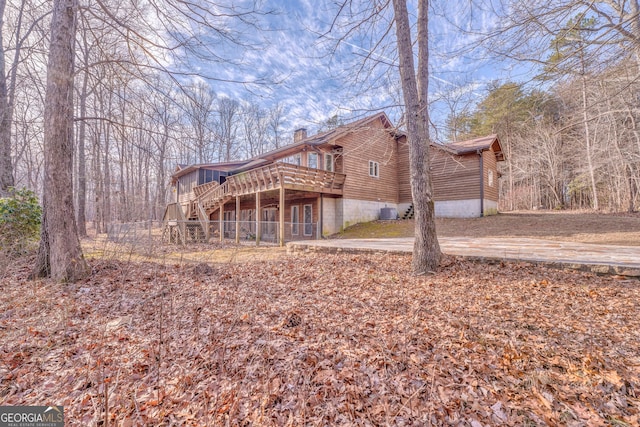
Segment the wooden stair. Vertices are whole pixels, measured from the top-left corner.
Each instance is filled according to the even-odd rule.
[[[411,204],[407,210],[403,215],[402,218],[403,220],[407,219],[411,219],[413,218],[415,213],[413,204]]]

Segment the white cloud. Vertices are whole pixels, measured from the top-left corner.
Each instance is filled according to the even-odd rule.
[[[346,116],[367,110],[396,105],[402,98],[395,77],[383,76],[384,68],[374,69],[374,75],[381,83],[361,94],[361,86],[356,86],[350,81],[362,56],[370,53],[365,41],[349,40],[332,56],[327,56],[328,39],[319,39],[319,34],[327,31],[334,18],[335,9],[332,3],[315,0],[287,0],[277,14],[267,17],[264,25],[270,30],[265,33],[250,35],[249,41],[266,42],[260,49],[238,52],[237,58],[242,64],[237,66],[221,63],[197,64],[210,74],[222,80],[239,81],[252,81],[268,76],[274,85],[247,85],[216,82],[212,84],[215,91],[239,99],[253,99],[267,108],[278,102],[285,107],[287,125],[292,127],[305,126],[311,128],[336,113]],[[470,3],[458,0],[451,2],[439,2],[442,7],[431,19],[433,92],[435,97],[443,96],[443,87],[447,86],[450,91],[478,92],[485,82],[497,75],[495,70],[477,49],[468,48],[471,42],[477,41],[478,36],[462,34],[458,28],[491,29],[495,24],[495,19],[484,10],[465,8]],[[393,64],[395,53],[390,49],[372,53],[374,58]],[[399,117],[398,110],[391,107],[386,111],[393,119]],[[338,27],[346,23],[341,19],[336,22]],[[470,78],[459,79],[464,75]]]

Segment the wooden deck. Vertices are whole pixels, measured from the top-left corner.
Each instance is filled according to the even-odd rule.
[[[241,196],[255,194],[266,191],[279,190],[280,203],[284,204],[286,191],[314,192],[323,194],[342,195],[346,175],[328,171],[284,163],[273,163],[228,177],[223,184],[212,182],[196,186],[186,206],[173,203],[167,206],[164,219],[166,232],[169,236],[171,241],[178,241],[185,242],[190,239],[186,223],[190,223],[192,232],[193,226],[197,227],[198,235],[202,234],[202,238],[207,242],[210,237],[209,217],[212,213],[219,209],[221,218],[224,204],[233,199]],[[284,245],[284,210],[281,210],[279,219],[281,232],[280,243]],[[259,199],[256,209],[259,210]],[[187,208],[184,214],[183,208]]]
[[[336,195],[342,195],[346,175],[328,171],[283,163],[273,163],[263,167],[254,169],[231,176],[221,185],[208,183],[194,188],[194,192],[197,197],[197,203],[208,215],[219,208],[221,204],[225,203],[234,197],[283,188],[287,190],[305,191]],[[194,205],[198,217],[203,216]]]

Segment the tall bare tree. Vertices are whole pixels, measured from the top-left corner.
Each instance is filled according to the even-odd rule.
[[[411,187],[416,219],[415,224],[415,239],[413,253],[413,269],[415,274],[424,274],[437,268],[441,257],[441,253],[436,233],[433,189],[429,169],[429,152],[430,138],[429,131],[428,88],[429,72],[428,68],[429,50],[428,22],[429,0],[418,0],[416,45],[418,53],[417,58],[417,69],[414,64],[413,41],[406,0],[393,0],[400,75],[405,107],[405,117],[409,147]]]
[[[265,153],[267,147],[266,145],[268,122],[267,111],[261,108],[257,105],[249,102],[242,109],[242,134],[245,144],[245,150],[249,158]]]
[[[417,6],[415,26],[410,21],[407,0],[394,0],[372,4],[366,1],[344,0],[337,4],[338,11],[329,30],[325,35],[327,39],[331,33],[341,33],[333,42],[331,54],[338,52],[340,45],[353,46],[351,38],[368,45],[358,47],[358,55],[362,57],[351,74],[354,84],[369,92],[375,88],[381,89],[388,86],[390,81],[397,81],[398,70],[403,97],[403,115],[409,147],[410,179],[415,215],[415,237],[412,268],[415,274],[424,274],[438,269],[441,253],[436,233],[434,197],[429,168],[430,131],[429,100],[429,0],[417,0]]]
[[[9,194],[8,189],[14,185],[14,180],[11,156],[11,115],[5,68],[5,61],[3,37],[4,21],[4,17],[6,5],[6,0],[0,0],[0,197],[5,196]]]
[[[51,38],[47,71],[47,88],[45,102],[44,133],[44,173],[43,218],[41,230],[41,238],[37,261],[34,271],[34,276],[41,277],[49,276],[58,281],[75,281],[87,275],[90,270],[83,256],[77,231],[73,203],[73,103],[74,51],[77,7],[77,0],[54,0],[51,27]]]
[[[240,105],[238,101],[230,98],[219,98],[217,106],[218,119],[217,122],[219,146],[219,152],[218,161],[227,162],[234,159],[238,149],[235,145],[237,142],[236,138],[239,126]]]
[[[282,145],[281,128],[283,120],[284,110],[282,104],[277,104],[269,109],[269,119],[268,117],[269,126],[272,142],[272,148],[278,149]]]
[[[194,160],[198,163],[204,163],[213,161],[215,150],[214,146],[213,119],[215,112],[215,105],[216,95],[209,85],[203,82],[199,82],[189,88],[185,88],[185,99],[188,125],[189,124],[193,134],[189,141],[190,145],[196,151]]]

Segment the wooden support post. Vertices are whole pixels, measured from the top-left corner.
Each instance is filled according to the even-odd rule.
[[[224,205],[223,201],[220,205],[219,220],[219,226],[220,242],[223,242],[224,238]]]
[[[285,189],[282,183],[282,177],[281,179],[280,191],[280,195],[279,224],[279,247],[283,247],[285,243]]]
[[[236,196],[236,208],[235,213],[236,217],[235,238],[236,244],[240,244],[240,196]]]
[[[208,243],[210,238],[210,216],[209,218],[207,215],[206,220],[202,221],[205,225],[204,229],[205,237],[205,242]],[[201,209],[200,207],[197,209]],[[205,211],[204,211],[205,213],[207,212]],[[199,213],[202,214],[202,212]]]
[[[256,242],[256,246],[259,246],[260,242],[261,232],[261,225],[260,218],[261,220],[260,196],[260,192],[256,192]]]
[[[186,245],[187,242],[186,241],[187,232],[186,221],[182,221],[180,225],[179,226],[179,230],[181,231],[182,237],[182,244],[185,245]]]

